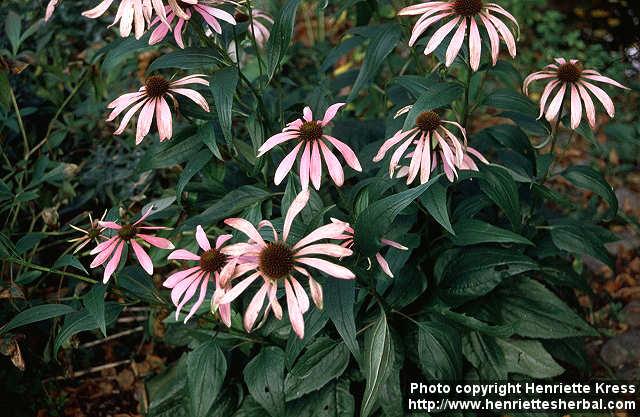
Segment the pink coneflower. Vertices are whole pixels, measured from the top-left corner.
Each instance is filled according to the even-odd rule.
[[[249,238],[249,242],[228,246],[229,253],[238,257],[239,267],[246,270],[242,273],[254,271],[250,276],[237,283],[220,299],[220,303],[230,303],[242,293],[258,278],[262,277],[263,283],[252,299],[244,315],[244,326],[247,331],[251,331],[264,303],[265,297],[269,301],[263,317],[272,309],[278,319],[282,319],[282,309],[275,294],[280,282],[284,285],[289,316],[293,330],[300,338],[304,338],[304,322],[303,315],[310,306],[308,297],[304,289],[294,275],[294,271],[307,278],[312,298],[318,308],[322,308],[322,287],[312,277],[305,267],[313,267],[333,277],[341,279],[355,279],[354,275],[349,269],[320,258],[320,255],[337,258],[351,255],[352,251],[339,245],[330,243],[314,243],[324,239],[330,239],[344,232],[345,225],[332,223],[318,228],[291,246],[287,241],[293,220],[302,211],[309,199],[309,190],[304,190],[293,201],[286,214],[281,241],[273,225],[268,221],[259,222],[258,229],[265,227],[271,228],[273,233],[273,241],[266,242],[255,227],[249,221],[239,218],[232,218],[225,220],[226,224],[246,234]]]
[[[235,269],[235,262],[229,262],[230,260],[224,252],[223,246],[232,236],[227,234],[218,236],[214,247],[212,247],[202,227],[197,225],[195,237],[199,246],[204,252],[199,256],[185,249],[174,250],[167,258],[171,260],[177,260],[198,261],[199,265],[174,273],[164,281],[163,286],[172,289],[171,294],[172,301],[176,307],[176,321],[183,306],[192,299],[199,287],[199,296],[184,320],[185,323],[194,315],[202,304],[206,295],[209,281],[215,282],[216,290],[224,294],[230,287],[230,279]],[[230,304],[223,304],[219,306],[221,319],[228,328],[231,324]]]
[[[590,82],[601,82],[625,89],[629,89],[611,78],[603,76],[595,70],[584,70],[578,59],[567,60],[563,58],[555,58],[555,64],[547,65],[544,70],[530,74],[524,81],[523,90],[527,95],[529,86],[533,81],[545,79],[549,80],[540,99],[540,118],[546,113],[546,119],[551,121],[561,116],[561,112],[566,94],[570,93],[571,128],[575,129],[579,126],[582,116],[583,104],[591,128],[595,128],[596,117],[594,104],[590,96],[590,92],[601,102],[610,117],[615,117],[615,110],[613,102],[606,92]],[[547,102],[557,87],[557,93],[547,107]]]
[[[89,266],[95,268],[103,264],[109,259],[104,271],[103,282],[107,283],[109,279],[119,264],[122,254],[125,245],[129,243],[139,263],[146,272],[151,276],[153,272],[153,265],[150,258],[137,239],[144,241],[153,246],[163,249],[174,249],[173,244],[167,239],[151,235],[143,232],[158,230],[164,230],[168,228],[157,226],[141,226],[140,224],[151,214],[152,208],[149,208],[135,223],[120,225],[114,222],[108,221],[100,221],[99,226],[116,231],[115,235],[104,242],[97,245],[90,253],[92,255],[97,255]]]
[[[341,246],[350,249],[354,246],[354,229],[347,223],[334,218],[331,218],[332,223],[344,225],[345,228],[343,233],[334,237],[333,239],[342,240]],[[384,273],[393,279],[394,276],[386,260],[379,251],[376,255],[376,260]],[[394,241],[385,238],[381,239],[382,246],[387,246],[402,250],[408,250],[408,248]]]
[[[69,224],[70,227],[84,234],[81,236],[67,241],[74,244],[71,246],[76,246],[73,252],[74,254],[78,252],[87,245],[90,241],[95,241],[96,244],[100,243],[98,238],[105,238],[102,234],[105,228],[100,226],[100,222],[103,221],[107,213],[106,209],[102,216],[99,220],[93,220],[91,213],[87,213],[90,221],[87,229],[83,229],[72,224]]]
[[[505,18],[511,21],[519,31],[518,23],[512,15],[496,3],[485,3],[481,0],[451,0],[449,1],[430,1],[400,9],[399,15],[422,15],[414,26],[409,43],[411,47],[423,33],[431,26],[438,22],[447,21],[431,37],[424,51],[425,56],[432,53],[443,41],[449,33],[456,29],[447,49],[445,63],[447,67],[451,65],[461,49],[468,30],[469,36],[470,65],[474,72],[478,70],[480,63],[482,41],[479,26],[484,25],[489,38],[493,65],[497,62],[501,38],[506,44],[511,57],[516,57],[516,42],[511,30],[500,18]]]
[[[140,88],[138,92],[125,94],[110,103],[107,107],[113,109],[106,121],[111,121],[131,105],[114,134],[119,135],[123,132],[128,123],[136,112],[141,109],[137,123],[136,144],[140,143],[149,132],[155,115],[160,141],[172,138],[172,117],[170,109],[164,96],[171,97],[176,107],[178,107],[173,93],[179,94],[189,98],[201,107],[204,111],[209,112],[209,107],[204,97],[193,89],[182,88],[189,84],[200,84],[208,86],[209,82],[201,77],[206,76],[201,74],[195,74],[173,81],[168,80],[161,76],[155,75],[147,78],[144,86]]]
[[[135,37],[138,39],[142,37],[144,33],[146,24],[149,24],[154,11],[164,19],[164,6],[162,0],[121,0],[113,23],[109,27],[116,25],[119,21],[120,36],[127,37],[131,32],[132,28],[134,28]],[[81,13],[84,17],[95,19],[103,15],[115,0],[104,0],[94,8]]]
[[[171,29],[174,19],[177,21],[173,29],[174,39],[180,48],[185,48],[182,36],[183,31],[194,13],[199,14],[214,32],[222,34],[222,28],[218,20],[219,19],[234,25],[236,24],[234,17],[227,12],[219,8],[213,7],[213,5],[218,5],[224,2],[205,1],[199,0],[168,0],[169,5],[165,7],[166,21],[158,17],[149,26],[157,25],[149,40],[149,44],[153,45],[162,41]]]
[[[449,181],[453,181],[457,174],[457,169],[478,171],[477,166],[468,154],[474,156],[484,163],[489,164],[482,154],[473,148],[466,146],[466,133],[464,128],[457,123],[444,120],[434,111],[422,112],[416,119],[415,127],[405,131],[399,130],[389,139],[384,142],[373,161],[378,162],[384,158],[388,150],[400,142],[401,144],[392,155],[389,167],[389,176],[398,178],[407,176],[407,184],[411,184],[420,173],[420,183],[424,184],[429,180],[431,172],[437,167],[437,155],[439,155],[442,162],[444,171]],[[409,166],[400,166],[399,163],[402,157],[411,145],[416,145],[412,152],[405,156],[411,160]],[[460,141],[444,124],[452,125],[458,128],[462,134],[464,142]],[[401,111],[408,111],[408,107]]]
[[[337,112],[346,103],[337,103],[330,106],[326,111],[322,120],[313,120],[312,110],[306,106],[303,111],[303,119],[298,119],[288,124],[282,132],[271,137],[259,148],[258,158],[275,146],[290,140],[297,140],[298,144],[294,148],[281,162],[276,171],[274,178],[274,184],[279,185],[292,167],[300,150],[303,149],[300,161],[300,178],[303,189],[307,190],[310,178],[316,190],[320,188],[322,173],[322,159],[324,159],[331,177],[337,186],[341,186],[344,182],[344,173],[340,162],[327,145],[325,141],[329,142],[344,158],[347,164],[356,171],[363,171],[355,154],[350,147],[343,142],[324,133],[324,129],[335,116]]]
[[[45,21],[49,21],[56,8],[59,4],[59,0],[50,0],[48,4],[47,5],[45,13]]]

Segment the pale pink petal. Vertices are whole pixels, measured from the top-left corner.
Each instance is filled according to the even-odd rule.
[[[172,88],[171,91],[180,94],[189,98],[197,104],[204,110],[209,113],[209,108],[208,104],[205,99],[201,94],[194,90],[181,88]]]
[[[113,2],[113,0],[104,0],[94,8],[81,13],[83,16],[89,18],[97,18],[103,15]]]
[[[285,288],[287,301],[287,305],[289,316],[290,321],[293,329],[300,339],[304,339],[304,322],[303,318],[298,301],[289,281],[285,278]]]
[[[151,100],[147,99],[139,102],[130,108],[122,119],[118,128],[114,133],[114,135],[119,135],[123,133],[128,123],[136,112],[144,105]]]
[[[197,266],[188,269],[176,272],[171,275],[164,281],[162,285],[166,288],[173,288],[179,282],[197,272],[201,267]]]
[[[196,273],[192,274],[178,282],[172,289],[171,294],[171,299],[173,304],[177,306],[184,293],[195,283],[197,287],[197,282],[204,273],[200,268]],[[176,320],[178,316],[176,313]]]
[[[220,249],[222,245],[233,237],[232,235],[228,234],[223,234],[225,235],[220,235],[216,240],[215,247],[216,249]]]
[[[338,187],[342,186],[344,182],[344,173],[341,165],[339,161],[323,141],[319,141],[320,148],[322,152],[329,174],[334,182]]]
[[[578,90],[575,84],[571,83],[571,128],[575,129],[579,126],[582,115],[582,107],[580,98]]]
[[[373,159],[374,162],[378,162],[382,160],[388,150],[404,139],[407,135],[412,134],[416,134],[418,131],[417,127],[404,132],[400,130],[394,134],[394,136],[384,142]]]
[[[177,22],[173,30],[174,38],[176,42],[176,44],[182,49],[186,48],[185,47],[184,42],[182,37],[182,33],[186,20],[182,17],[178,17]]]
[[[499,53],[499,47],[500,41],[498,33],[495,27],[490,20],[486,18],[483,14],[478,14],[481,20],[485,27],[489,37],[491,49],[492,62],[495,67],[498,59]]]
[[[218,285],[222,287],[226,287],[229,281],[232,277],[236,271],[237,262],[234,258],[225,265],[217,276],[218,281]]]
[[[327,108],[322,121],[319,123],[321,126],[325,126],[330,123],[337,113],[339,109],[345,105],[347,104],[345,103],[335,103]]]
[[[355,275],[348,269],[344,267],[330,262],[323,259],[315,258],[303,257],[305,258],[297,258],[296,261],[318,269],[322,271],[331,276],[342,279],[354,279]]]
[[[555,120],[556,118],[560,116],[560,112],[563,101],[565,94],[567,84],[563,83],[559,90],[559,91],[550,104],[547,110],[546,115],[546,119],[549,121]]]
[[[583,85],[595,95],[602,104],[610,117],[615,117],[615,109],[614,105],[612,101],[608,95],[603,89],[583,80],[581,83]]]
[[[430,39],[424,51],[424,54],[427,55],[433,52],[460,21],[463,18],[457,17],[450,21],[440,27],[433,35]]]
[[[292,202],[286,213],[283,229],[283,241],[286,242],[289,234],[292,223],[295,218],[304,208],[308,202],[310,195],[309,190],[304,190],[298,194]]]
[[[447,12],[435,15],[433,15],[437,13],[442,10],[433,10],[427,14],[423,15],[415,25],[412,30],[411,36],[408,44],[410,47],[414,45],[421,35],[431,26],[435,23],[440,21],[452,15],[454,13]]]
[[[595,107],[593,102],[587,90],[581,85],[577,84],[578,89],[583,102],[588,122],[592,129],[595,129],[596,121],[596,116]]]
[[[186,260],[199,261],[201,257],[187,250],[183,249],[179,249],[174,251],[169,254],[167,259],[172,260]]]
[[[540,118],[544,115],[546,107],[546,104],[550,96],[555,88],[559,85],[560,85],[560,81],[554,80],[547,84],[541,96],[540,101],[540,111],[538,119],[539,118]]]
[[[209,281],[206,276],[201,280],[199,296],[198,298],[191,308],[187,316],[185,317],[184,322],[185,323],[194,315],[202,304],[206,295],[207,286]]]
[[[310,149],[311,147],[308,141],[305,144],[303,152],[300,159],[299,168],[299,173],[301,185],[303,190],[308,190],[310,176],[311,154]]]
[[[470,147],[467,147],[467,152],[471,154],[477,158],[482,162],[485,164],[489,164],[489,161],[478,151],[474,148]]]
[[[323,138],[329,141],[342,155],[349,166],[356,171],[361,172],[362,168],[359,162],[357,157],[351,148],[343,142],[334,137],[327,135],[323,135]]]
[[[154,236],[139,233],[135,236],[142,239],[151,245],[163,249],[174,249],[174,245],[167,239],[155,236]]]
[[[392,278],[394,277],[393,273],[391,271],[389,266],[387,262],[384,258],[380,253],[376,253],[376,259],[381,268],[385,274]]]
[[[470,53],[470,61],[471,67],[473,71],[477,71],[479,67],[481,58],[481,51],[482,43],[480,35],[476,21],[474,17],[470,17],[470,22],[469,43]]]
[[[175,319],[178,320],[181,310],[184,305],[191,300],[198,288],[205,273],[204,272],[198,276],[189,287],[182,298],[180,302],[176,307]]]
[[[312,150],[310,158],[310,177],[313,185],[316,190],[319,190],[321,184],[322,168],[322,163],[318,143],[318,141],[313,141]]]
[[[254,296],[249,304],[245,313],[243,322],[246,331],[249,332],[251,331],[257,318],[259,314],[262,309],[269,285],[266,281]]]
[[[220,304],[226,304],[232,302],[236,298],[250,285],[260,276],[260,272],[256,272],[238,283],[231,288],[228,292],[226,292],[220,300]]]
[[[293,276],[289,276],[289,279],[293,287],[300,309],[303,314],[309,310],[310,304],[308,297],[304,289],[300,283]]]
[[[170,109],[166,101],[163,97],[157,98],[156,111],[156,122],[160,141],[163,141],[172,137],[172,118]]]
[[[389,166],[389,176],[392,177],[400,160],[408,148],[413,142],[414,136],[412,136],[404,142],[396,149],[392,155]],[[416,132],[416,136],[417,134],[420,132]]]
[[[303,110],[303,117],[305,121],[309,122],[313,120],[313,115],[311,110],[307,105]]]
[[[135,240],[131,240],[130,242],[136,257],[143,268],[149,275],[153,275],[153,264],[149,256],[139,244]]]
[[[408,248],[404,246],[397,242],[387,239],[383,239],[385,238],[381,239],[381,243],[384,245],[390,246],[397,249],[402,250],[408,250]]]
[[[425,2],[418,4],[406,7],[402,9],[397,14],[401,16],[408,15],[416,15],[425,13],[429,11],[430,9],[444,5],[447,5],[450,9],[452,6],[450,1],[428,1],[430,2]]]
[[[196,7],[200,9],[204,9],[207,13],[211,15],[232,25],[236,25],[236,21],[232,15],[222,9],[216,8],[201,4],[198,4]]]
[[[242,232],[250,238],[254,242],[261,246],[265,246],[266,244],[254,226],[248,221],[244,219],[240,218],[228,218],[223,222],[227,225],[236,229]]]
[[[450,67],[457,56],[461,48],[466,35],[467,27],[467,22],[465,17],[461,22],[454,34],[447,49],[446,54],[445,66]],[[473,21],[473,17],[471,20]]]
[[[424,143],[424,133],[420,139],[419,139],[410,162],[408,175],[407,178],[407,184],[410,184],[416,177],[419,171],[422,155]]]
[[[157,100],[155,99],[151,99],[146,103],[142,109],[138,118],[136,136],[136,145],[140,144],[143,138],[149,133],[150,129],[153,119],[154,111],[156,106]]]
[[[121,241],[116,248],[112,257],[106,265],[103,277],[103,283],[107,283],[110,278],[117,268],[121,258],[125,242]]]
[[[274,285],[270,285],[269,292],[269,302],[270,306],[274,312],[275,317],[281,321],[283,314],[282,308],[277,298],[277,284],[272,284]]]
[[[294,148],[281,162],[278,167],[275,173],[274,177],[274,181],[275,185],[279,185],[287,174],[291,169],[294,163],[298,153],[303,143],[299,142]]]
[[[118,237],[112,241],[110,240],[111,243],[104,248],[94,259],[91,263],[89,268],[95,268],[103,264],[109,257],[111,255],[122,240]]]
[[[606,77],[596,73],[595,75],[589,74],[587,69],[587,71],[583,71],[583,78],[589,79],[590,80],[602,82],[610,84],[623,89],[629,90],[629,88],[608,77]]]
[[[211,248],[210,243],[206,235],[206,234],[201,225],[198,225],[196,229],[195,237],[196,237],[197,242],[201,249],[205,251],[209,251]]]
[[[528,89],[530,84],[535,81],[543,79],[556,78],[558,74],[542,71],[540,72],[536,72],[531,74],[525,78],[523,85],[523,91],[527,96],[528,94]]]
[[[100,243],[94,248],[90,251],[90,255],[94,255],[100,252],[101,252],[113,244],[116,240],[121,239],[116,235],[103,242]]]
[[[512,57],[516,57],[516,44],[515,39],[513,35],[509,29],[501,20],[494,16],[489,14],[485,14],[498,31],[504,40],[507,45],[509,53]]]
[[[350,256],[353,254],[352,250],[346,248],[336,244],[325,243],[323,244],[315,244],[309,245],[297,251],[294,255],[296,257],[308,255],[324,255],[334,257],[341,257]]]
[[[274,147],[280,144],[295,138],[298,137],[296,133],[287,132],[283,132],[270,137],[269,139],[262,144],[258,150],[258,157],[261,157],[265,153]]]
[[[273,225],[269,220],[261,220],[258,224],[257,228],[259,231],[263,228],[267,227],[271,229],[272,231],[274,242],[278,242],[278,234]]]
[[[335,236],[341,235],[345,230],[345,224],[335,223],[331,223],[333,224],[324,225],[316,229],[308,235],[296,243],[293,247],[294,250],[298,249],[317,241],[323,239],[335,239]]]

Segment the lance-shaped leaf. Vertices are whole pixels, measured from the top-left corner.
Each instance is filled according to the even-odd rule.
[[[206,417],[210,411],[221,389],[227,370],[227,363],[224,355],[216,343],[211,341],[202,344],[187,355],[187,383],[186,385],[192,417]]]
[[[271,79],[283,59],[292,37],[296,13],[301,0],[289,0],[283,7],[272,28],[271,33],[266,45],[267,67],[268,78]]]
[[[368,417],[373,412],[379,392],[380,388],[387,378],[392,367],[394,356],[394,351],[385,313],[382,311],[375,324],[368,330],[365,336],[365,348],[363,360],[363,373],[366,379],[366,384],[361,407],[361,417]]]

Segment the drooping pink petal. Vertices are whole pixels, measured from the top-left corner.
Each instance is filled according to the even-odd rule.
[[[386,154],[386,152],[410,134],[415,134],[419,131],[416,127],[403,132],[404,131],[400,130],[394,134],[391,138],[386,140],[383,144],[378,151],[376,155],[373,159],[374,162],[378,162],[382,160]]]
[[[423,184],[429,181],[431,170],[431,151],[430,147],[431,141],[431,137],[430,133],[427,133],[426,140],[425,148],[422,153],[421,159],[420,170],[420,183]]]
[[[112,275],[115,271],[120,261],[125,242],[124,241],[120,241],[116,248],[112,257],[106,265],[103,277],[103,283],[106,284]]]
[[[495,67],[499,56],[499,46],[500,42],[499,35],[495,27],[488,18],[487,18],[482,14],[479,15],[485,27],[489,37],[491,49],[492,62]]]
[[[94,255],[100,252],[101,252],[113,244],[116,240],[121,239],[116,235],[103,242],[100,243],[94,248],[90,251],[90,255]]]
[[[200,266],[196,266],[188,269],[176,272],[171,275],[164,281],[162,285],[166,288],[173,288],[178,283],[183,280],[200,270]]]
[[[411,184],[416,177],[419,171],[420,167],[423,150],[424,144],[425,142],[424,137],[424,133],[419,140],[413,153],[409,167],[409,170],[407,178],[407,184]]]
[[[478,151],[474,148],[470,147],[467,147],[467,152],[471,154],[477,158],[482,162],[485,164],[489,164],[489,161]]]
[[[197,312],[199,308],[203,303],[206,293],[209,279],[205,276],[201,281],[199,294],[198,298],[191,308],[184,320],[184,324]]]
[[[90,264],[90,268],[95,268],[103,264],[109,257],[111,255],[122,240],[119,236],[118,238],[114,240],[99,253]]]
[[[281,162],[276,171],[274,177],[274,184],[279,185],[287,174],[291,169],[294,163],[298,153],[303,143],[299,142],[294,148]]]
[[[216,249],[220,249],[224,243],[225,243],[233,237],[232,235],[228,234],[223,234],[225,235],[220,235],[216,240],[215,247]]]
[[[319,141],[319,145],[327,167],[329,174],[334,182],[338,187],[342,186],[344,182],[344,173],[341,165],[339,161],[323,141]]]
[[[324,239],[335,239],[335,236],[341,235],[345,230],[345,224],[335,223],[330,224],[321,226],[316,229],[295,244],[292,249],[296,250],[319,240]]]
[[[278,320],[282,320],[283,313],[282,308],[277,298],[277,284],[272,284],[274,285],[270,285],[268,297],[269,297],[269,304],[273,311],[275,316]]]
[[[297,134],[289,132],[283,132],[272,136],[259,147],[257,157],[260,157],[277,145],[296,138]]]
[[[319,190],[321,184],[322,168],[322,163],[318,143],[318,141],[313,141],[312,150],[310,158],[310,177],[313,185],[316,190]]]
[[[408,250],[408,248],[403,245],[400,244],[400,243],[387,239],[382,238],[380,242],[384,245],[390,246],[397,249],[402,250]]]
[[[357,157],[353,151],[348,145],[334,137],[327,135],[323,135],[323,138],[329,141],[342,155],[349,166],[356,171],[361,172],[362,168]]]
[[[177,249],[169,254],[167,259],[172,260],[186,260],[199,261],[201,257],[187,250],[183,249]]]
[[[529,91],[528,90],[531,83],[535,81],[543,79],[556,78],[558,74],[545,71],[541,71],[539,72],[535,72],[526,77],[523,84],[523,90],[524,94],[528,95]]]
[[[172,88],[171,91],[180,94],[189,98],[202,108],[205,112],[210,112],[208,104],[205,99],[201,94],[194,90],[181,88]]]
[[[145,251],[133,238],[130,242],[136,257],[143,268],[149,275],[153,275],[153,264],[149,256]]]
[[[470,21],[469,43],[470,55],[470,61],[471,67],[473,71],[477,71],[479,67],[481,58],[482,43],[478,27],[475,19],[471,16]]]
[[[467,27],[467,22],[465,17],[461,22],[454,34],[447,49],[446,54],[445,66],[450,67],[457,56],[461,48],[466,35]]]
[[[295,293],[300,309],[303,314],[309,310],[310,304],[309,299],[304,289],[300,283],[296,280],[297,279],[290,274],[289,279],[291,283]]]
[[[143,138],[149,133],[152,122],[157,100],[155,99],[151,99],[146,103],[142,109],[138,118],[136,136],[136,145],[140,144]]]
[[[173,304],[177,306],[182,297],[189,288],[195,283],[196,287],[199,279],[204,273],[200,268],[196,273],[192,274],[178,282],[172,289],[171,294],[171,299]],[[178,318],[178,311],[175,318]]]
[[[159,137],[161,142],[172,137],[172,118],[170,109],[164,97],[157,98],[156,109],[156,121]]]
[[[353,254],[352,250],[348,249],[336,244],[326,243],[321,244],[315,244],[309,245],[297,251],[294,256],[298,257],[308,255],[324,255],[334,257],[341,257],[350,256]]]
[[[201,283],[202,278],[205,273],[204,272],[197,276],[197,277],[188,288],[184,294],[180,303],[176,306],[176,310],[175,319],[178,320],[180,313],[182,309],[193,297],[198,288]]]
[[[406,7],[402,9],[397,14],[401,16],[408,15],[416,15],[425,13],[432,9],[446,4],[449,8],[453,7],[450,1],[429,1],[418,4]]]
[[[299,173],[302,189],[304,190],[308,189],[310,176],[311,155],[309,142],[307,141],[305,144],[303,152],[300,160],[299,167],[300,170]]]
[[[580,83],[583,85],[595,95],[602,104],[606,111],[610,117],[615,117],[615,108],[612,100],[604,90],[597,86],[586,81],[582,80]]]
[[[142,239],[151,245],[163,249],[174,249],[174,245],[167,239],[155,236],[144,234],[137,233],[135,236]]]
[[[250,238],[254,242],[261,246],[265,246],[266,244],[256,229],[251,222],[241,218],[229,218],[224,221],[225,224],[242,232]]]
[[[345,279],[354,279],[355,275],[348,269],[344,267],[330,262],[323,259],[315,258],[304,257],[302,258],[296,258],[296,261],[302,263],[320,270],[325,273],[336,278]]]
[[[516,44],[515,39],[513,35],[509,29],[501,20],[494,16],[487,13],[486,16],[492,23],[498,31],[504,40],[507,45],[508,50],[511,56],[514,57],[516,56]]]
[[[335,103],[327,108],[322,121],[320,123],[321,126],[325,126],[328,125],[335,116],[340,108],[344,106],[347,103]]]
[[[232,287],[229,291],[226,292],[220,300],[220,304],[226,304],[232,302],[236,298],[250,285],[260,276],[260,272],[256,272]]]
[[[245,312],[244,317],[243,323],[246,331],[249,332],[252,330],[256,320],[259,314],[263,307],[269,285],[265,282],[258,291],[253,297]]]
[[[453,29],[459,23],[462,18],[460,17],[456,17],[450,21],[440,27],[433,35],[430,39],[424,51],[424,54],[427,55],[433,52],[440,44],[444,39]]]
[[[582,115],[582,108],[581,101],[578,90],[575,84],[571,83],[571,128],[575,129],[579,126]]]
[[[566,83],[563,83],[559,90],[557,94],[551,102],[547,110],[546,115],[546,120],[550,121],[557,119],[555,118],[560,116],[560,112],[566,89]]]
[[[582,77],[590,80],[597,81],[610,84],[623,89],[629,90],[629,88],[608,77],[603,76],[595,71],[591,70],[585,70]]]
[[[580,96],[584,104],[585,110],[590,127],[594,130],[596,123],[596,116],[595,107],[593,102],[587,90],[581,85],[577,83],[577,87],[579,90]]]
[[[554,80],[547,84],[541,96],[540,101],[540,111],[538,119],[539,119],[544,115],[546,107],[546,104],[550,96],[555,88],[559,85],[560,85],[560,81]]]
[[[384,258],[380,253],[376,253],[375,257],[379,265],[384,273],[390,277],[393,278],[394,276],[387,262]]]
[[[304,208],[308,202],[310,195],[309,190],[304,190],[298,194],[292,202],[286,213],[283,229],[283,241],[286,242],[294,219]]]
[[[123,133],[129,122],[133,116],[141,107],[147,103],[151,99],[147,99],[139,102],[130,108],[122,119],[116,131],[114,131],[114,135],[119,135]]]
[[[113,2],[113,0],[104,0],[92,9],[82,12],[82,16],[89,18],[97,18],[103,15]]]
[[[389,176],[392,177],[400,160],[408,148],[413,142],[414,136],[412,136],[404,141],[394,152],[392,155],[389,166]],[[420,132],[416,132],[416,134]]]
[[[304,322],[303,318],[298,301],[289,281],[285,278],[285,289],[287,301],[287,305],[289,316],[293,330],[300,339],[304,339]]]

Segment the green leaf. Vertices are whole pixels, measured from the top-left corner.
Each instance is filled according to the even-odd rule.
[[[360,45],[365,42],[366,38],[361,36],[350,36],[343,41],[328,52],[321,66],[321,71],[328,71],[331,67],[337,63],[340,58],[356,47]]]
[[[438,321],[418,322],[418,338],[417,351],[420,367],[424,375],[430,380],[440,380],[449,381],[458,380],[462,373],[462,348],[460,335],[455,328]]]
[[[84,306],[96,323],[102,333],[106,338],[105,304],[106,285],[99,284],[95,284],[88,293],[84,296],[83,300]]]
[[[282,60],[288,48],[292,38],[295,21],[296,13],[301,0],[289,0],[282,8],[271,30],[271,33],[266,45],[267,69],[268,79],[271,80]]]
[[[232,67],[228,67],[215,72],[211,77],[210,87],[214,100],[220,125],[227,144],[231,145],[232,141],[231,129],[232,127],[232,112],[233,100],[238,80],[238,70]]]
[[[148,72],[156,71],[160,69],[173,68],[188,70],[205,68],[208,69],[215,67],[222,62],[220,54],[215,49],[211,48],[188,47],[187,48],[163,54],[154,60],[148,68]]]
[[[199,139],[198,136],[193,134],[193,130],[189,130],[189,136],[180,140],[177,136],[172,141],[167,141],[159,145],[155,154],[150,152],[149,156],[151,159],[149,168],[143,167],[146,169],[154,169],[167,168],[181,163],[188,160],[198,153],[202,148],[202,143]]]
[[[286,400],[290,401],[321,388],[329,382],[342,374],[348,365],[350,355],[348,350],[344,343],[339,343],[327,337],[323,337],[315,340],[298,360],[285,379],[285,388]]]
[[[187,355],[187,378],[186,385],[189,401],[191,413],[190,415],[194,417],[206,417],[211,409],[222,387],[227,370],[227,363],[224,355],[216,343],[211,341],[202,344]]]
[[[63,325],[58,334],[54,342],[54,357],[62,345],[66,342],[74,335],[83,331],[87,331],[97,329],[98,325],[94,317],[90,314],[88,310],[84,310],[68,314],[65,318]],[[115,321],[123,307],[116,302],[107,302],[105,305],[105,321],[107,325]]]
[[[12,10],[7,13],[5,20],[5,33],[12,47],[12,51],[13,55],[17,54],[21,43],[20,36],[22,28],[21,16]]]
[[[187,162],[187,164],[185,168],[180,175],[179,179],[176,185],[176,196],[178,204],[181,204],[182,192],[188,183],[212,158],[212,154],[207,152],[200,152]]]
[[[374,256],[380,246],[380,239],[382,235],[388,231],[398,214],[424,193],[430,186],[438,181],[443,174],[439,174],[426,183],[405,191],[390,196],[377,201],[371,204],[358,215],[355,222],[355,241],[360,251],[366,256]]]
[[[499,207],[503,210],[515,230],[519,229],[521,225],[521,210],[517,184],[509,173],[503,168],[493,165],[483,166],[481,173],[480,187],[483,192]]]
[[[175,363],[161,373],[148,380],[145,384],[148,393],[149,403],[148,417],[187,417],[187,411],[183,401],[186,376],[186,353]]]
[[[100,68],[103,74],[108,74],[115,70],[120,65],[129,58],[136,52],[140,52],[143,50],[148,50],[154,48],[148,45],[150,34],[150,32],[139,39],[135,39],[133,36],[125,38],[117,38],[109,43],[106,47],[102,48],[96,56],[97,57],[105,53],[103,62]]]
[[[295,333],[291,332],[288,339],[285,351],[286,364],[287,368],[293,368],[296,359],[305,347],[314,340],[315,336],[322,330],[328,321],[328,317],[323,310],[313,309],[305,318],[305,327],[304,338],[300,339]]]
[[[454,228],[456,233],[450,238],[454,244],[460,246],[464,246],[485,243],[507,243],[529,245],[534,245],[531,241],[519,235],[508,230],[497,227],[483,221],[472,219],[462,219],[455,224]]]
[[[464,313],[458,313],[445,309],[438,312],[446,318],[466,328],[482,333],[486,335],[504,338],[512,336],[514,333],[514,328],[510,325],[500,325],[496,326],[490,325]]]
[[[354,315],[355,295],[355,280],[345,280],[329,279],[323,287],[325,304],[324,309],[338,332],[356,360],[360,361],[360,352],[358,343],[356,337],[356,327]]]
[[[266,347],[245,366],[243,373],[245,382],[252,396],[261,406],[267,410],[272,417],[279,417],[285,415],[284,373],[284,354],[281,349],[274,347]]]
[[[455,235],[455,232],[451,224],[447,204],[447,187],[438,182],[432,185],[420,198],[421,203],[423,204],[431,216],[446,230],[450,233]]]
[[[576,254],[592,256],[607,265],[613,270],[615,270],[614,261],[604,246],[602,239],[589,229],[576,223],[564,223],[551,226],[550,232],[553,243],[557,248],[568,252],[572,254]]]
[[[492,290],[505,279],[521,273],[539,269],[538,264],[531,258],[508,249],[488,248],[477,247],[465,249],[446,266],[440,286],[442,291],[442,296],[453,303],[457,303],[481,296]]]
[[[597,336],[598,332],[590,326],[562,301],[542,284],[526,277],[519,277],[496,290],[492,296],[492,303],[487,303],[482,306],[489,317],[501,323],[511,324],[518,335],[525,337],[548,339],[557,339],[582,336]]]
[[[423,112],[433,110],[447,106],[460,97],[464,89],[459,84],[441,82],[433,84],[423,93],[422,93],[406,116],[403,128],[405,132],[415,125],[416,118]]]
[[[534,378],[551,378],[562,374],[564,370],[552,357],[545,349],[540,342],[532,340],[508,340],[496,339],[496,341],[504,353],[505,357],[505,364],[507,372],[520,374],[530,376]]]
[[[66,254],[57,259],[55,263],[53,264],[52,269],[60,269],[67,266],[71,266],[75,268],[88,274],[88,272],[82,264],[78,259],[78,258],[72,255]]]
[[[378,398],[380,388],[387,378],[392,367],[394,356],[394,351],[385,313],[382,309],[380,315],[376,322],[365,334],[365,342],[363,362],[363,373],[366,380],[366,384],[361,406],[361,417],[367,417],[374,411],[374,407]]]
[[[562,176],[578,187],[592,191],[605,200],[610,207],[605,216],[605,220],[611,220],[616,216],[618,209],[618,199],[612,187],[607,182],[601,173],[587,166],[573,166],[562,173]]]
[[[203,143],[207,146],[213,155],[220,161],[224,161],[219,149],[218,144],[216,132],[216,125],[214,125],[214,122],[209,122],[199,127],[197,134],[201,139]]]
[[[401,37],[401,27],[396,24],[386,24],[375,28],[376,33],[371,39],[367,48],[364,60],[361,68],[349,94],[347,101],[351,101],[356,98],[361,89],[367,85],[375,76],[385,59],[395,48]]]
[[[3,334],[11,330],[25,325],[74,312],[73,308],[67,305],[61,304],[45,304],[29,308],[19,313],[0,329],[0,334]]]
[[[38,232],[31,232],[33,233],[28,233],[23,236],[16,242],[15,248],[17,255],[23,255],[28,251],[32,249],[42,240],[46,237],[46,233]]]
[[[480,375],[483,380],[498,381],[505,381],[507,377],[507,372],[505,368],[505,358],[504,353],[493,337],[483,335],[477,332],[473,332],[463,337],[463,352],[468,361],[477,369]]]
[[[238,214],[243,210],[250,207],[255,204],[264,201],[273,195],[267,191],[257,187],[249,185],[245,185],[232,190],[207,209],[198,215],[187,220],[183,226],[186,228],[195,226],[198,224],[213,224],[224,218],[229,217],[234,214]]]

